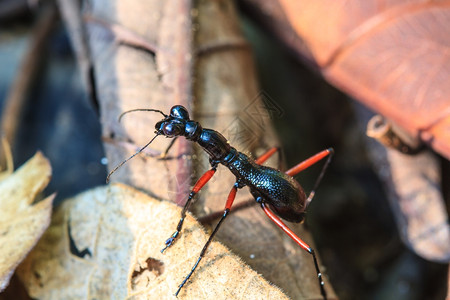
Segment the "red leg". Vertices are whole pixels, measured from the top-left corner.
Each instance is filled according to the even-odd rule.
[[[284,173],[293,176],[318,162],[324,158],[328,156],[328,158],[323,167],[306,201],[306,208],[310,203],[315,195],[315,191],[320,183],[334,153],[333,147],[322,151],[300,163],[295,166]]]
[[[273,147],[270,149],[265,153],[258,157],[255,161],[257,164],[261,164],[265,162],[268,159],[275,153],[280,149],[277,147]]]
[[[237,184],[234,184],[228,196],[225,208],[225,210],[231,210],[231,207],[235,199],[238,187]]]
[[[278,226],[290,237],[303,249],[310,253],[311,253],[312,248],[297,236],[288,226],[284,224],[282,220],[277,216],[263,203],[261,203],[261,205],[264,211],[269,218]]]
[[[192,190],[192,192],[197,193],[201,190],[204,186],[212,177],[215,173],[216,172],[216,168],[212,168],[204,173],[197,181]]]
[[[290,237],[303,249],[310,253],[313,257],[314,262],[318,278],[322,296],[326,299],[326,292],[324,288],[324,284],[317,260],[315,254],[314,250],[294,233],[291,229],[287,227],[280,218],[275,215],[264,203],[261,203],[261,207],[269,218],[278,226]]]
[[[181,213],[181,217],[176,230],[171,236],[171,237],[167,239],[165,243],[165,246],[161,251],[162,254],[168,247],[170,247],[178,236],[180,231],[181,231],[184,220],[187,212],[194,197],[205,185],[212,177],[215,174],[216,170],[216,166],[213,166],[213,168],[204,173],[197,181],[192,190],[185,204]]]
[[[333,155],[334,151],[332,148],[327,148],[329,149],[324,150],[305,160],[293,167],[287,171],[285,173],[291,176],[294,176],[304,170],[318,162],[324,158],[330,155],[330,157]]]
[[[217,232],[222,223],[227,216],[235,199],[236,194],[238,189],[238,183],[235,183],[232,188],[229,194],[225,207],[224,213],[216,226],[213,231],[208,240],[205,244],[196,262],[190,272],[179,286],[177,291],[174,296],[178,296],[178,295],[182,288],[189,279],[197,267],[199,263],[204,256],[213,238]]]

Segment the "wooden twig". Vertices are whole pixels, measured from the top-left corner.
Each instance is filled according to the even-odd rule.
[[[93,74],[94,70],[93,69],[91,54],[88,46],[86,32],[83,23],[79,1],[67,0],[57,0],[58,6],[63,20],[66,26],[67,31],[70,38],[73,50],[77,59],[80,70],[82,80],[90,97],[92,105],[97,113],[99,113],[99,105],[95,82]]]
[[[22,114],[27,101],[29,100],[28,95],[35,78],[41,62],[41,58],[46,48],[47,44],[57,20],[57,11],[54,5],[47,5],[41,12],[31,38],[30,44],[25,54],[20,68],[6,98],[1,118],[1,127],[4,135],[14,149],[14,144],[18,128],[22,118]],[[4,154],[2,151],[1,157],[2,165],[4,161]]]

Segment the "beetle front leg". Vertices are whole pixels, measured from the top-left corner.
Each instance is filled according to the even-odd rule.
[[[165,250],[172,245],[178,236],[182,228],[186,214],[191,204],[194,197],[204,186],[212,177],[216,171],[216,166],[214,166],[202,175],[198,180],[194,186],[182,210],[180,220],[177,226],[176,230],[165,242],[165,247],[161,251],[163,254]]]

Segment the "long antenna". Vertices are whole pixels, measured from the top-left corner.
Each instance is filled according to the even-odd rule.
[[[131,109],[133,110],[129,110],[124,112],[120,115],[118,121],[119,119],[119,123],[121,119],[125,114],[131,113],[129,112],[144,111],[149,111],[161,113],[164,117],[168,117],[168,115],[164,114],[161,110],[153,109]]]
[[[111,175],[124,164],[135,156],[142,152],[145,148],[149,146],[158,135],[159,137],[159,134],[156,134],[148,143],[135,153],[131,156],[123,161],[112,170],[108,175],[106,179],[106,183],[108,183]],[[129,110],[128,112],[130,112]]]

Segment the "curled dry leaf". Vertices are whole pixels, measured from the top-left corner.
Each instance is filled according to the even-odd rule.
[[[122,299],[126,298],[165,299],[175,298],[174,294],[178,286],[194,264],[208,236],[191,216],[187,216],[184,228],[179,239],[163,255],[160,251],[165,241],[173,232],[179,219],[180,208],[171,203],[158,201],[136,190],[122,184],[113,184],[89,191],[63,203],[55,213],[51,226],[37,246],[19,269],[19,275],[26,286],[31,297],[42,299],[66,299],[70,298],[85,299]],[[219,243],[213,242],[196,271],[178,297],[184,299],[241,299],[250,297],[254,299],[288,299],[285,295],[244,264]]]
[[[4,290],[8,284],[11,276],[16,268],[36,243],[49,225],[52,208],[52,201],[54,197],[50,196],[36,204],[32,204],[36,197],[47,185],[51,176],[51,168],[47,159],[39,152],[33,158],[15,172],[0,182],[0,287],[0,291]]]

